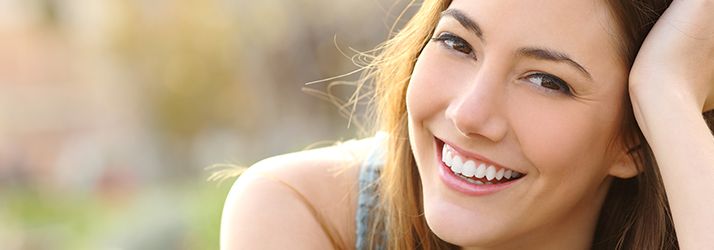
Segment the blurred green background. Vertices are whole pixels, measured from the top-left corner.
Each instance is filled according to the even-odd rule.
[[[348,139],[360,133],[358,123],[349,124],[335,105],[312,93],[327,92],[328,82],[310,85],[311,92],[302,90],[304,83],[339,75],[359,69],[350,58],[357,51],[368,51],[386,38],[389,28],[404,7],[387,0],[269,0],[255,1],[233,0],[0,0],[0,249],[217,249],[220,217],[224,199],[233,181],[211,182],[206,180],[215,169],[205,169],[214,164],[226,163],[246,166],[268,156],[302,149],[315,142]],[[352,86],[340,85],[333,89],[335,97],[345,99],[351,94]],[[338,79],[354,81],[359,74]]]

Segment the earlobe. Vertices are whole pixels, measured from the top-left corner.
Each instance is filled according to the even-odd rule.
[[[609,171],[609,175],[622,179],[626,179],[634,177],[641,172],[636,161],[638,155],[640,150],[640,146],[638,146],[629,150],[622,150],[622,151],[617,158],[610,167]]]

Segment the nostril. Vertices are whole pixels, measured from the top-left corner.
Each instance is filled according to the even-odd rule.
[[[452,123],[454,127],[462,136],[472,138],[482,136],[494,142],[502,140],[505,136],[508,130],[508,123],[504,104],[499,97],[500,95],[489,92],[485,89],[481,89],[477,91],[473,89],[454,99],[449,104],[445,111],[445,118]]]

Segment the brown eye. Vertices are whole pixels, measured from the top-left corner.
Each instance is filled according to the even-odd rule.
[[[472,54],[473,50],[471,46],[463,39],[457,36],[450,33],[441,33],[440,35],[432,39],[434,41],[440,42],[448,48],[456,51],[463,54]]]
[[[561,92],[569,95],[571,94],[571,90],[567,83],[559,78],[549,74],[541,73],[536,73],[530,75],[526,77],[532,83],[540,86],[546,89],[553,91]]]

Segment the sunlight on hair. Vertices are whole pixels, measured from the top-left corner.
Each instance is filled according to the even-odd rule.
[[[212,182],[218,182],[219,185],[226,181],[226,180],[238,177],[246,171],[248,167],[233,164],[225,163],[218,164],[214,164],[204,169],[213,173],[207,178],[207,181]]]
[[[368,135],[369,124],[365,124],[361,121],[370,119],[354,119],[359,105],[369,105],[373,103],[374,99],[374,92],[369,90],[370,85],[366,84],[374,67],[375,54],[379,52],[380,47],[365,51],[361,51],[348,46],[348,50],[354,55],[349,56],[347,52],[341,48],[337,41],[336,35],[333,39],[334,46],[344,57],[349,59],[358,68],[350,72],[330,77],[305,83],[302,91],[305,93],[326,101],[336,106],[340,115],[348,120],[347,128],[355,126],[359,134]],[[335,87],[348,86],[355,87],[351,95],[345,99],[338,97],[335,93]],[[327,83],[326,90],[320,90],[308,87],[320,83]],[[359,79],[352,81],[339,79],[355,75],[359,73]]]

